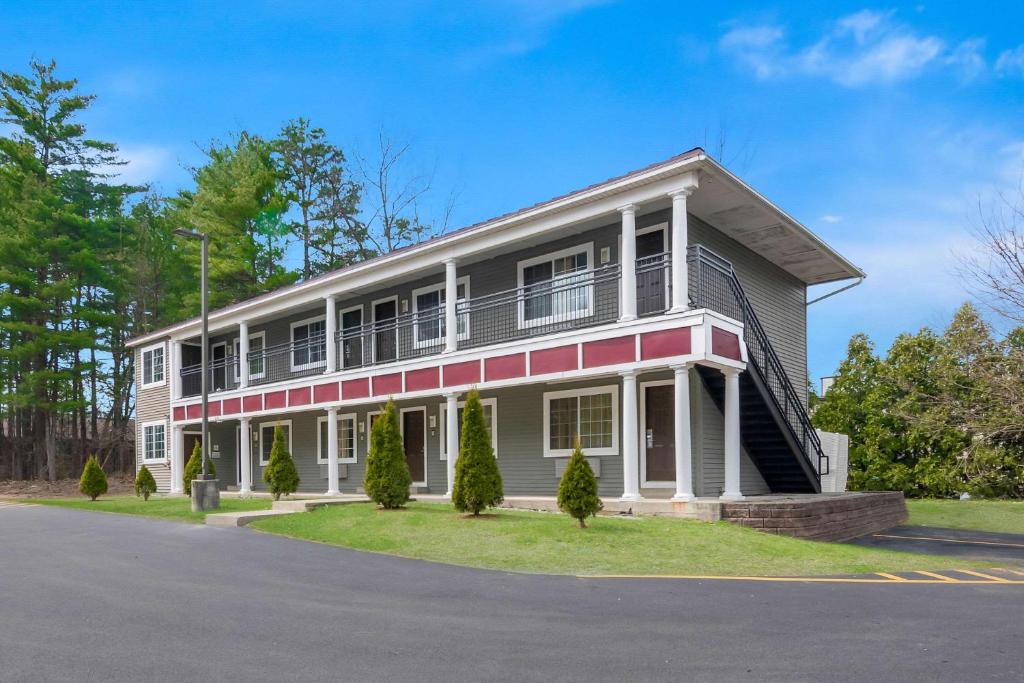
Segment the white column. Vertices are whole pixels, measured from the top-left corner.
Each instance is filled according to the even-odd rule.
[[[687,248],[688,243],[687,198],[696,188],[696,184],[668,193],[672,200],[672,232],[671,245],[672,301],[670,312],[686,311],[689,307],[688,286]]]
[[[452,393],[445,395],[446,401],[446,450],[447,458],[446,462],[447,490],[445,497],[450,499],[453,493],[455,477],[455,465],[459,450],[458,427],[458,394]]]
[[[336,340],[337,320],[336,321],[337,311],[336,298],[333,294],[325,297],[326,304],[325,327],[326,361],[325,373],[333,373],[337,368],[337,344]]]
[[[457,348],[457,284],[456,261],[452,259],[445,259],[445,266],[445,328],[446,332],[445,345],[445,352],[454,352]]]
[[[336,408],[330,408],[327,412],[328,486],[326,494],[334,496],[339,495],[338,482],[339,469],[338,464],[338,416]]]
[[[672,500],[681,501],[690,501],[694,499],[692,476],[692,465],[689,378],[689,369],[687,365],[674,367],[674,447],[676,479],[676,490]]]
[[[622,215],[621,244],[621,321],[629,321],[637,318],[636,283],[636,239],[635,216],[636,206],[632,204],[618,208]]]
[[[182,346],[181,342],[176,340],[171,342],[171,358],[170,369],[171,377],[172,399],[178,399],[182,397],[181,375],[180,372],[182,365]]]
[[[721,500],[743,500],[743,496],[740,488],[740,440],[739,373],[737,369],[731,368],[723,371],[725,378],[724,419],[724,455],[725,487],[721,496]]]
[[[240,451],[239,457],[240,461],[240,495],[245,496],[250,495],[252,491],[252,479],[251,468],[252,464],[251,453],[252,436],[251,433],[250,418],[244,417],[240,419],[239,447]]]
[[[172,426],[171,451],[171,469],[170,494],[183,494],[183,470],[184,466],[183,459],[183,426],[179,425]]]
[[[241,322],[239,325],[239,358],[237,359],[239,364],[239,388],[246,388],[249,384],[249,367],[248,356],[250,351],[249,346],[249,330],[247,322]]]
[[[622,439],[624,491],[620,500],[629,501],[641,500],[639,489],[639,444],[638,421],[638,408],[636,378],[636,373],[630,370],[622,372],[623,384],[622,388],[623,396]]]

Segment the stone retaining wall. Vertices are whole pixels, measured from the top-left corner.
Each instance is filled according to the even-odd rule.
[[[887,529],[905,522],[908,515],[903,495],[899,492],[865,492],[832,495],[818,494],[814,496],[786,498],[773,495],[770,500],[753,500],[721,504],[721,519],[764,532],[824,541],[843,541]]]

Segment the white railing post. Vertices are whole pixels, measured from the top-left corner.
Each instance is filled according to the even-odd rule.
[[[696,172],[687,174],[687,181],[682,187],[669,193],[672,200],[671,261],[672,302],[670,312],[686,311],[689,307],[688,288],[687,255],[688,238],[687,209],[687,197],[696,190],[698,185]]]
[[[458,326],[457,321],[457,276],[455,259],[445,259],[445,266],[445,328],[446,332],[445,339],[445,353],[457,351]]]
[[[326,362],[325,373],[333,373],[337,368],[337,362],[336,358],[337,354],[336,334],[337,326],[337,308],[335,295],[329,295],[324,298],[326,303],[325,326]]]
[[[249,332],[248,323],[244,321],[239,323],[239,356],[237,360],[239,364],[239,388],[247,388],[249,384],[249,367],[248,356],[250,351],[249,344]]]
[[[740,462],[741,458],[740,439],[739,370],[734,368],[722,369],[725,379],[724,414],[724,490],[721,496],[722,500],[733,501],[744,500],[741,490]]]
[[[618,208],[622,216],[621,241],[621,298],[620,321],[627,321],[634,320],[637,316],[636,252],[636,236],[635,217],[636,207],[634,203]]]
[[[327,412],[328,484],[326,495],[333,496],[339,495],[338,482],[339,469],[338,456],[338,441],[337,408],[330,408]]]
[[[694,497],[692,475],[692,455],[690,413],[689,368],[686,364],[673,367],[674,373],[674,429],[675,471],[676,489],[672,500],[681,501],[692,501]]]

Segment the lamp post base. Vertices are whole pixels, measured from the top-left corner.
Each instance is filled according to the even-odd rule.
[[[218,480],[214,479],[199,479],[191,481],[191,510],[194,512],[205,512],[211,510],[215,510],[219,508],[219,497]]]

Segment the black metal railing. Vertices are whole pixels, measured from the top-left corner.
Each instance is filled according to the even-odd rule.
[[[210,393],[238,388],[239,382],[239,374],[237,358],[229,357],[210,360],[208,367],[208,381],[207,386]],[[201,395],[202,372],[200,364],[183,368],[180,370],[182,397]]]
[[[671,299],[671,255],[668,251],[650,256],[636,259],[636,267],[637,315],[642,316],[661,313],[669,308]]]
[[[693,305],[715,311],[741,322],[748,353],[748,368],[758,373],[793,440],[802,446],[804,456],[811,464],[817,478],[830,472],[829,458],[823,451],[819,437],[812,424],[804,403],[789,379],[787,374],[730,263],[705,247],[697,245],[689,248],[687,257],[688,263],[689,296]]]
[[[444,307],[434,307],[429,309],[399,316],[386,320],[340,330],[335,337],[339,369],[346,369],[385,364],[401,360],[439,353],[444,349],[446,336],[445,311]],[[464,335],[465,321],[459,320],[458,327],[460,335]]]

